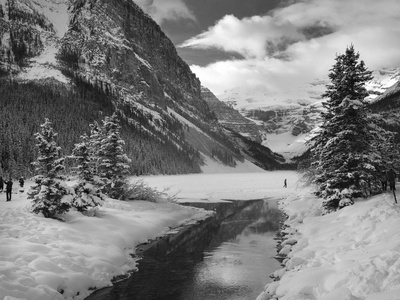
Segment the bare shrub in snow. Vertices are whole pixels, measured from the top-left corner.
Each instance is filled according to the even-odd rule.
[[[171,196],[166,193],[169,189],[164,189],[163,191],[159,191],[156,189],[149,186],[141,180],[139,180],[131,184],[128,184],[125,191],[124,190],[123,199],[132,200],[141,200],[153,202],[161,202],[165,201],[170,202],[176,202],[176,195]]]

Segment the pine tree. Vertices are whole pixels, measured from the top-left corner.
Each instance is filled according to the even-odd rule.
[[[78,175],[78,183],[75,189],[75,196],[72,201],[72,206],[76,208],[79,211],[86,211],[90,208],[101,206],[104,202],[104,196],[101,192],[98,177],[95,172],[96,169],[94,161],[96,158],[91,150],[89,137],[86,134],[81,137],[81,142],[76,144],[72,154],[77,162],[76,172]]]
[[[98,166],[100,162],[99,152],[102,141],[104,139],[105,135],[103,128],[99,125],[97,121],[93,122],[95,123],[89,125],[90,129],[89,143],[88,144],[90,154],[92,158],[93,164],[93,172],[97,175],[99,174],[98,170]]]
[[[57,218],[56,215],[67,212],[70,208],[71,197],[72,198],[70,189],[64,185],[65,178],[59,173],[64,170],[64,159],[61,155],[61,149],[57,144],[55,140],[57,136],[52,127],[52,123],[46,117],[45,123],[41,125],[40,132],[36,133],[35,137],[37,141],[38,155],[37,160],[33,163],[37,174],[34,178],[36,185],[32,186],[27,198],[32,200],[32,211],[36,213],[43,213],[44,217],[49,218]]]
[[[103,134],[98,153],[99,157],[98,171],[100,176],[105,182],[103,190],[107,195],[113,198],[120,198],[126,186],[126,177],[129,172],[129,164],[130,160],[124,152],[123,147],[125,143],[121,138],[120,133],[120,126],[118,122],[117,116],[115,113],[110,117],[106,117],[103,121],[102,130]]]
[[[345,53],[336,57],[336,62],[329,75],[332,83],[327,86],[327,92],[322,96],[329,97],[325,105],[327,110],[323,115],[323,122],[320,133],[312,140],[311,153],[311,170],[313,181],[318,186],[316,194],[325,199],[324,206],[328,209],[335,209],[340,206],[352,204],[355,197],[365,197],[378,188],[378,176],[377,168],[378,162],[382,160],[374,145],[376,145],[373,127],[369,120],[364,99],[368,94],[364,83],[372,79],[371,72],[367,70],[363,61],[359,61],[359,53],[354,52],[354,46],[349,46]]]
[[[366,68],[364,61],[359,61],[360,54],[355,52],[353,44],[345,50],[345,54],[339,55],[335,58],[336,62],[333,66],[328,75],[331,81],[331,85],[327,85],[327,91],[321,96],[328,98],[328,99],[324,105],[328,110],[328,114],[324,118],[329,118],[336,110],[344,99],[348,98],[352,100],[362,100],[369,95],[369,94],[365,87],[366,82],[373,79],[372,74],[373,73]]]

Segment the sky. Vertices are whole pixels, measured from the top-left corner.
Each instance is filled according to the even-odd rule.
[[[239,86],[253,87],[264,86],[270,91],[277,92],[291,86],[296,86],[326,78],[337,54],[344,53],[347,46],[353,44],[370,70],[380,69],[386,67],[398,67],[400,63],[398,52],[400,45],[400,19],[398,15],[400,8],[400,1],[394,0],[215,0],[135,0],[159,25],[176,46],[179,54],[188,64],[204,85],[217,95]]]

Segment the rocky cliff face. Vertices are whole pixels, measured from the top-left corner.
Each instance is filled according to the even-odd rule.
[[[44,49],[43,41],[46,37],[54,34],[55,32],[53,25],[45,16],[35,9],[34,5],[27,1],[22,2],[10,0],[1,0],[0,5],[0,65],[3,72],[11,72],[24,64],[24,60],[39,55]]]
[[[161,30],[159,26],[132,1],[120,0],[83,0],[74,2],[71,11],[71,21],[69,29],[61,41],[60,59],[67,63],[73,70],[81,76],[87,76],[87,80],[101,84],[105,88],[129,98],[131,94],[144,105],[153,104],[166,109],[167,105],[177,104],[188,113],[193,113],[201,119],[209,119],[214,117],[205,102],[200,97],[200,83],[185,62],[178,56],[174,46]]]
[[[208,88],[202,87],[201,92],[202,97],[207,103],[211,110],[216,114],[218,121],[221,125],[234,131],[257,142],[261,143],[262,140],[259,129],[256,123],[242,116],[239,112],[218,99]]]

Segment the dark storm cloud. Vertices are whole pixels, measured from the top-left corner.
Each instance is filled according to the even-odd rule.
[[[182,20],[182,19],[194,21],[196,19],[193,13],[187,6],[184,0],[135,0],[134,2],[137,4],[157,22],[157,23],[161,24],[167,20]]]

